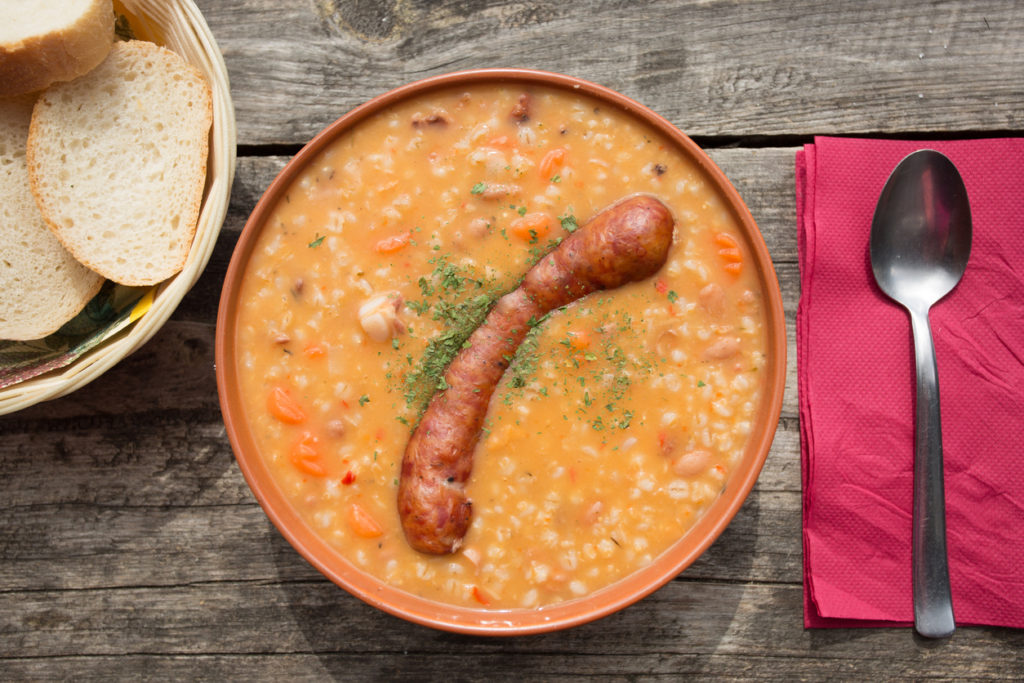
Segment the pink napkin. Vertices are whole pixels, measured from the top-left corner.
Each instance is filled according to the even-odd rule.
[[[878,289],[871,274],[868,245],[875,204],[892,169],[905,155],[924,147],[945,153],[961,171],[970,199],[973,222],[973,248],[965,276],[958,286],[932,309],[930,316],[937,356],[943,433],[948,549],[956,623],[1024,627],[1024,139],[922,142],[819,138],[796,154],[796,168],[801,294],[796,323],[802,459],[805,627],[891,626],[912,624],[911,527],[915,376],[908,314]]]

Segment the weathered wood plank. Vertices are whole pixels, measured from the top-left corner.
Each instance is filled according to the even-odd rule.
[[[359,104],[398,85],[434,74],[479,67],[526,67],[566,73],[609,86],[649,106],[692,135],[722,137],[806,136],[811,133],[852,134],[911,134],[1019,131],[1024,94],[1013,75],[1024,71],[1024,53],[1017,48],[1024,29],[1024,11],[1012,0],[936,3],[926,0],[898,3],[879,0],[852,3],[647,0],[643,2],[594,1],[583,10],[573,3],[472,0],[435,2],[328,0],[284,4],[271,0],[200,0],[201,7],[227,59],[239,125],[239,143],[247,145],[304,143],[329,122]]]
[[[830,677],[843,670],[860,678],[904,676],[929,672],[942,678],[1012,677],[1022,672],[1019,649],[1024,643],[1024,632],[963,627],[951,641],[931,646],[921,645],[908,630],[803,631],[800,621],[801,589],[797,586],[672,582],[652,597],[597,622],[561,632],[509,640],[469,637],[432,631],[385,615],[324,583],[302,581],[276,584],[214,583],[170,588],[0,594],[0,611],[5,637],[1,645],[6,669],[33,664],[18,658],[28,651],[45,660],[75,656],[87,662],[160,660],[163,666],[199,675],[203,664],[248,653],[273,661],[274,655],[289,656],[298,675],[311,675],[317,666],[349,665],[363,677],[427,678],[448,672],[474,681],[517,676],[669,676],[681,673],[727,674],[743,678]]]
[[[312,681],[337,680],[420,681],[430,678],[471,682],[507,679],[585,681],[600,677],[601,681],[712,680],[758,681],[833,680],[863,680],[873,675],[882,680],[922,680],[921,665],[916,662],[887,665],[881,656],[866,669],[854,661],[840,661],[817,653],[794,659],[723,654],[660,654],[655,657],[626,657],[610,655],[538,655],[521,646],[510,645],[489,654],[469,657],[459,654],[424,653],[414,649],[384,654],[342,652],[286,654],[164,656],[131,655],[120,657],[101,656],[11,660],[6,672],[16,680],[34,680],[73,677],[75,681],[105,683],[125,676],[125,672],[139,672],[132,680],[265,680]],[[999,664],[983,663],[976,667],[963,662],[949,670],[935,669],[926,674],[929,680],[1010,680],[1020,676],[1020,668],[1010,665],[1000,671]]]

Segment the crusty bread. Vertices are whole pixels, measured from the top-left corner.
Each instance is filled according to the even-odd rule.
[[[12,96],[40,90],[55,82],[74,79],[96,67],[110,51],[114,38],[114,12],[111,0],[1,0],[0,5],[0,96]]]
[[[78,313],[100,288],[103,278],[80,264],[63,247],[42,219],[30,190],[25,154],[29,128],[35,97],[31,96],[0,100],[0,339],[29,340],[41,338],[55,331]]]
[[[33,114],[28,146],[28,161],[32,191],[45,220],[66,248],[82,263],[110,279],[126,285],[148,285],[163,281],[183,268],[194,236],[204,187],[212,111],[212,93],[199,72],[173,52],[145,41],[117,42],[106,60],[91,72],[73,82],[56,84],[40,95]]]

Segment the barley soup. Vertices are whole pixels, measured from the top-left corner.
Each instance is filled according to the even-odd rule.
[[[538,86],[488,84],[441,91],[394,106],[336,139],[302,171],[269,216],[245,269],[237,321],[237,362],[246,417],[262,458],[295,510],[315,532],[355,566],[408,593],[456,605],[496,609],[544,606],[587,595],[648,564],[688,530],[723,489],[746,447],[761,395],[766,339],[762,293],[730,210],[701,170],[658,133],[622,112],[584,96]],[[675,240],[665,267],[650,280],[591,295],[540,320],[520,349],[492,399],[467,488],[475,515],[462,549],[452,556],[428,556],[411,549],[403,536],[395,501],[402,455],[412,428],[452,357],[498,295],[512,289],[530,266],[596,212],[626,195],[652,193],[670,207],[676,218]]]

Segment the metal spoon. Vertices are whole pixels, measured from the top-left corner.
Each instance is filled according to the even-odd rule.
[[[951,636],[955,628],[948,571],[939,394],[935,352],[928,316],[929,308],[953,289],[963,275],[971,250],[972,226],[967,193],[957,169],[944,155],[932,150],[920,150],[904,158],[893,171],[881,193],[873,219],[870,241],[870,256],[874,276],[881,290],[909,311],[913,332],[917,377],[912,552],[913,597],[916,629],[924,637],[939,638]]]

